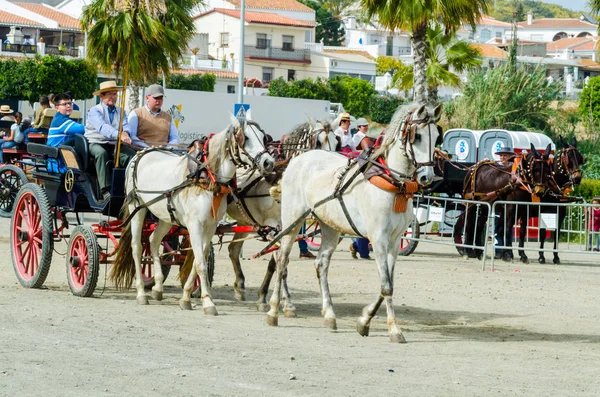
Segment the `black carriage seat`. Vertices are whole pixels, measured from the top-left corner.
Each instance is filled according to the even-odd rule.
[[[89,164],[89,144],[86,138],[82,135],[74,135],[74,150],[78,157],[79,164],[82,171],[87,172]]]
[[[67,166],[73,168],[77,168],[84,172],[87,170],[89,162],[88,140],[81,135],[73,135],[74,147],[63,145],[57,147],[49,146],[45,144],[31,143],[27,143],[27,150],[30,154],[44,157],[57,159],[62,155],[64,161]]]
[[[54,158],[54,159],[58,158],[60,153],[59,148],[46,145],[47,144],[31,143],[27,143],[27,150],[29,154],[50,158]]]

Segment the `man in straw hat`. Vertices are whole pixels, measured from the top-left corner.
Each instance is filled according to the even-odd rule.
[[[118,93],[123,90],[123,87],[117,86],[116,81],[105,81],[100,84],[100,89],[92,93],[100,97],[101,102],[89,110],[87,114],[87,120],[85,128],[85,136],[89,143],[89,152],[94,160],[94,162],[102,195],[106,197],[110,189],[111,177],[111,170],[109,166],[109,162],[114,161],[114,155],[115,147],[119,134],[119,126],[121,122],[121,109],[116,104],[118,100]],[[135,155],[136,151],[132,148],[121,144],[119,163],[121,166],[125,167],[131,158]],[[126,144],[131,144],[130,130],[125,113],[122,121],[123,127],[121,141]]]
[[[13,116],[14,112],[9,105],[1,105],[0,108],[0,113],[2,116],[1,120],[11,121],[15,121],[14,114]]]
[[[351,121],[349,113],[342,113],[340,118],[339,127],[334,132],[341,147],[341,152],[349,151],[353,151],[354,148],[353,143],[353,138],[350,132],[350,125]]]
[[[169,144],[179,144],[179,134],[172,116],[161,109],[164,99],[164,88],[156,83],[147,87],[145,96],[146,102],[145,106],[135,109],[130,115],[128,120],[131,132],[132,139],[135,144],[142,147],[155,146],[165,146]]]

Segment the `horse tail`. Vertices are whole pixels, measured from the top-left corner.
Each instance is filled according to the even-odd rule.
[[[130,288],[135,277],[135,268],[133,258],[131,224],[130,222],[122,231],[118,246],[116,250],[116,255],[115,260],[111,269],[110,280],[113,281],[117,289],[121,290]],[[129,216],[128,204],[125,204],[121,211],[123,219],[127,219]]]
[[[188,249],[184,262],[180,268],[179,277],[180,281],[182,285],[183,286],[187,280],[192,270],[193,265],[195,257],[192,249]]]

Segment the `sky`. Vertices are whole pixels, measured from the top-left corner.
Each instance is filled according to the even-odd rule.
[[[587,2],[588,4],[588,0],[543,0],[544,2],[549,3],[557,4],[569,9],[577,11],[586,10],[588,9]]]

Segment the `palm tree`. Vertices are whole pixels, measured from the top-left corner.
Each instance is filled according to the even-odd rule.
[[[437,100],[438,90],[441,85],[456,87],[461,85],[460,77],[456,74],[449,70],[451,66],[458,74],[480,66],[482,62],[478,57],[480,54],[476,48],[470,47],[468,43],[463,41],[457,41],[454,33],[446,34],[440,25],[435,25],[428,28],[426,36],[427,40],[427,48],[426,52],[427,58],[426,81],[428,102],[433,105]],[[412,70],[401,69],[393,75],[392,84],[401,90],[407,90],[414,87],[414,74]]]
[[[415,101],[419,103],[425,103],[427,44],[426,36],[428,24],[432,21],[437,21],[445,27],[446,33],[454,31],[460,27],[461,23],[468,23],[474,26],[476,21],[480,18],[482,13],[487,13],[489,0],[362,0],[361,4],[366,10],[370,18],[377,18],[379,24],[393,31],[401,29],[409,31],[412,35],[414,63],[414,77]]]
[[[121,73],[137,85],[147,82],[156,82],[162,72],[168,78],[171,65],[177,65],[182,57],[187,51],[189,42],[196,33],[192,12],[198,5],[202,4],[202,0],[94,0],[83,12],[81,23],[84,30],[89,29],[87,55],[92,62],[99,65],[105,73],[114,72],[118,80]],[[135,108],[139,105],[134,103]]]

